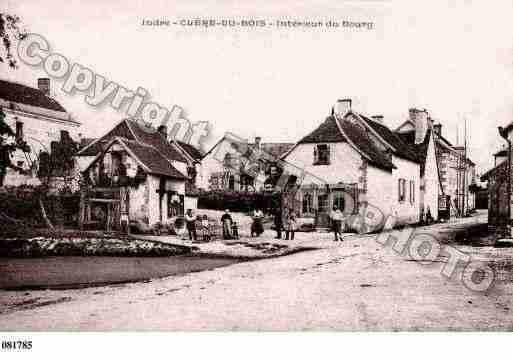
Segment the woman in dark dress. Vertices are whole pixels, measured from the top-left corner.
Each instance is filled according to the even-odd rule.
[[[223,238],[226,239],[230,239],[233,237],[232,233],[232,229],[233,221],[228,209],[226,209],[225,212],[221,218],[221,220],[223,231]]]
[[[251,228],[251,237],[255,236],[254,235],[258,237],[258,236],[264,232],[262,221],[263,221],[263,214],[261,210],[257,209],[256,209],[253,214],[253,222]]]

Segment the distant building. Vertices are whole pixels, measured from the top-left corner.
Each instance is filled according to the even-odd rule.
[[[6,122],[16,134],[15,140],[24,140],[30,147],[30,153],[25,153],[19,150],[13,153],[11,160],[13,167],[7,169],[7,173],[3,181],[3,185],[8,186],[31,185],[37,185],[41,183],[37,176],[39,168],[39,159],[43,153],[48,154],[55,145],[68,139],[79,140],[78,130],[81,124],[72,118],[68,112],[54,99],[50,95],[50,79],[38,79],[38,89],[12,82],[0,80],[0,106],[6,115]]]
[[[260,137],[256,137],[253,143],[228,135],[220,139],[205,155],[202,159],[201,171],[199,174],[199,188],[206,190],[237,191],[261,191],[266,189],[266,182],[272,168],[283,154],[289,150],[293,145],[293,143],[262,142]]]
[[[495,233],[497,238],[510,238],[513,236],[512,229],[512,217],[513,207],[511,194],[512,190],[512,177],[511,154],[512,148],[511,143],[513,140],[513,122],[505,127],[499,127],[499,134],[508,144],[508,146],[493,154],[495,166],[486,172],[481,176],[481,181],[487,181],[488,197],[488,224]]]
[[[425,193],[431,197],[429,202],[432,210],[435,206],[435,197],[437,197],[437,205],[440,218],[447,218],[454,216],[462,216],[475,209],[475,200],[476,172],[475,165],[465,154],[465,148],[461,146],[453,146],[442,134],[442,123],[435,124],[425,109],[420,110],[413,108],[409,112],[409,118],[395,131],[404,136],[410,135],[409,142],[417,145],[423,142],[433,143],[436,157],[436,167],[432,160],[432,150],[426,153],[426,159],[431,158],[428,162],[432,164],[425,175],[426,181],[426,186],[435,185],[431,190],[426,189]]]

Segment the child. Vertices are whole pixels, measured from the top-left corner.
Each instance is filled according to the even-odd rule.
[[[239,239],[238,226],[237,222],[233,221],[232,222],[231,230],[232,234],[232,238]]]
[[[294,236],[296,229],[297,231],[297,226],[296,217],[293,211],[291,211],[288,216],[287,221],[285,225],[285,229],[286,233],[285,240],[289,240],[289,232],[290,234],[290,240],[294,240]]]
[[[202,221],[201,222],[203,238],[203,241],[209,241],[211,236],[210,233],[209,227],[209,223],[207,215],[203,215]]]

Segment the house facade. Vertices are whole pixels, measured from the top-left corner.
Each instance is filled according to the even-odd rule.
[[[421,168],[422,180],[422,186],[421,190],[423,207],[422,213],[426,215],[428,206],[433,219],[447,219],[453,216],[462,216],[475,209],[476,195],[473,189],[476,184],[476,175],[475,164],[467,157],[463,146],[453,146],[442,134],[442,125],[433,121],[430,117],[428,111],[424,109],[410,108],[408,119],[400,126],[396,130],[406,142],[413,144],[423,160],[423,164]]]
[[[299,170],[294,176],[299,178],[298,190],[286,205],[291,206],[303,217],[312,217],[319,227],[329,226],[329,214],[334,204],[348,213],[359,213],[374,212],[368,225],[378,227],[391,215],[396,224],[418,223],[420,216],[420,170],[421,162],[411,146],[404,142],[399,135],[384,125],[382,116],[370,118],[351,109],[351,99],[339,100],[332,110],[332,114],[318,127],[295,144],[282,158],[286,163]]]
[[[158,222],[167,223],[181,217],[187,209],[196,209],[198,192],[197,187],[197,174],[200,170],[200,159],[203,154],[192,146],[172,140],[168,140],[166,128],[162,127],[157,130],[150,127],[144,127],[135,121],[124,119],[103,136],[93,141],[78,152],[77,157],[82,166],[82,170],[90,186],[93,195],[98,195],[94,192],[113,192],[116,196],[107,198],[115,203],[124,195],[129,195],[125,206],[110,209],[116,213],[126,213],[131,221],[138,221],[150,226]],[[95,221],[89,213],[92,210],[85,208],[84,222]],[[111,218],[119,226],[119,216]],[[88,202],[93,204],[95,197],[90,196]],[[108,203],[100,199],[99,203]]]
[[[2,184],[6,186],[35,185],[41,184],[38,174],[41,154],[49,154],[55,146],[71,139],[75,141],[80,137],[78,132],[81,124],[73,119],[67,111],[54,99],[50,95],[50,79],[38,79],[38,89],[24,85],[0,79],[0,106],[6,116],[4,120],[15,133],[14,141],[25,141],[31,150],[27,152],[16,150],[11,156],[12,166],[8,168],[5,176],[2,180]]]

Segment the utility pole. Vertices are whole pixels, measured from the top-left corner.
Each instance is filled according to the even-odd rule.
[[[467,190],[466,190],[467,168],[467,125],[466,116],[464,119],[464,155],[463,159],[464,163],[463,168],[463,207],[463,216],[467,215],[466,214],[466,210],[467,204],[466,196]]]

